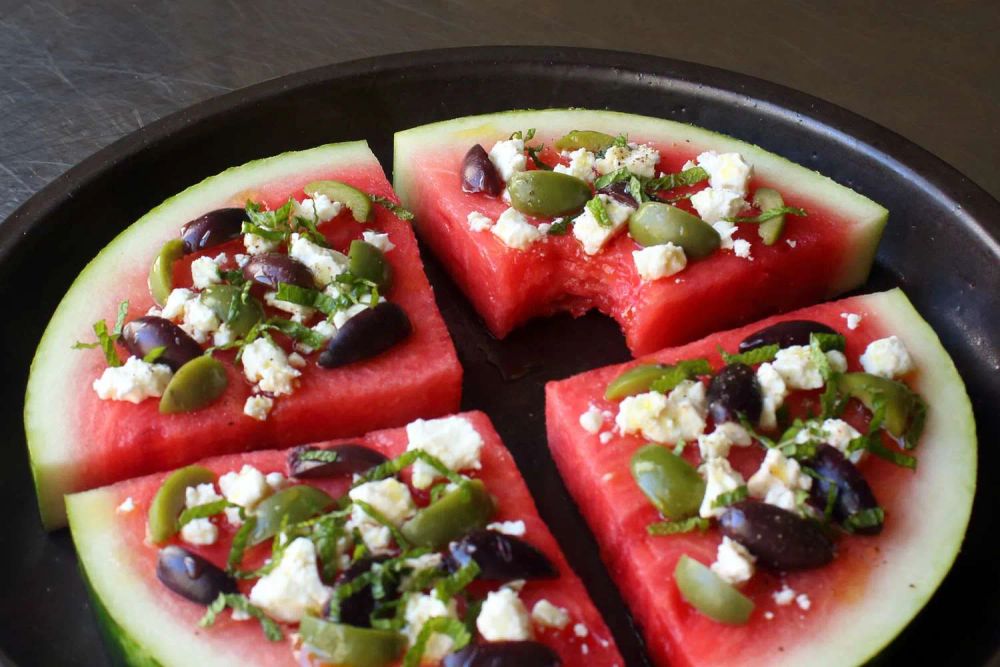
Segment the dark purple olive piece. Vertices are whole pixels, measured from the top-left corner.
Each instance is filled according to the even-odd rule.
[[[810,345],[810,334],[814,333],[837,334],[835,330],[828,326],[818,322],[806,320],[787,320],[757,331],[746,337],[739,345],[739,352],[744,352],[767,345],[778,344],[779,348],[783,348],[800,345]]]
[[[503,183],[495,167],[490,160],[487,153],[480,144],[475,144],[466,154],[463,160],[461,173],[462,177],[462,188],[464,192],[471,193],[481,192],[493,196],[498,196],[503,188]]]
[[[371,627],[370,617],[375,607],[375,600],[370,584],[340,602],[339,611],[339,622],[358,627]],[[365,557],[357,560],[338,576],[336,581],[338,585],[347,583],[370,571],[374,564],[389,560],[388,556]],[[397,589],[391,581],[387,581],[384,600],[388,601],[396,597]],[[323,611],[324,617],[329,614],[329,602]]]
[[[310,270],[303,264],[287,255],[276,253],[266,253],[252,257],[244,266],[242,272],[245,279],[265,286],[270,289],[277,289],[279,283],[286,283],[305,288],[315,288],[314,278]]]
[[[731,421],[739,421],[739,415],[743,414],[750,422],[755,423],[759,420],[762,407],[762,392],[754,370],[743,363],[733,363],[724,367],[711,379],[707,392],[708,410],[716,424]]]
[[[490,530],[475,530],[449,545],[450,554],[447,558],[448,568],[455,571],[473,559],[479,567],[479,579],[491,581],[507,581],[517,579],[549,579],[558,577],[558,571],[544,554],[527,542],[516,537]]]
[[[743,501],[730,506],[720,517],[720,526],[722,534],[740,543],[765,566],[780,571],[788,571],[820,567],[830,562],[834,555],[834,546],[818,523],[801,517],[794,513],[773,505],[754,501]]]
[[[619,203],[634,208],[638,208],[639,204],[628,189],[628,181],[622,180],[605,186],[597,190],[597,193],[605,194]]]
[[[168,366],[175,372],[187,362],[202,355],[203,351],[197,342],[178,326],[165,318],[153,316],[143,316],[131,321],[123,327],[120,341],[130,354],[141,359],[158,347],[164,347],[163,351],[154,361]]]
[[[387,461],[388,457],[377,451],[359,444],[342,444],[329,447],[319,447],[307,445],[294,448],[288,455],[289,476],[302,479],[324,478],[362,473]],[[307,452],[328,452],[337,456],[333,461],[307,458]]]
[[[459,651],[446,656],[443,661],[443,667],[559,667],[561,660],[554,650],[543,644],[535,641],[502,641],[468,645]]]
[[[376,356],[389,349],[409,336],[412,331],[412,326],[404,310],[393,302],[383,302],[356,315],[346,322],[329,342],[319,358],[318,363],[323,368],[335,368]]]
[[[833,506],[833,516],[840,524],[856,513],[877,508],[878,503],[869,485],[859,470],[837,449],[825,443],[817,447],[815,457],[805,464],[817,473],[818,478],[814,478],[810,493],[809,503],[821,511],[825,510],[828,501],[831,485],[836,487],[836,499]],[[882,529],[882,523],[873,525],[853,528],[853,532],[868,535],[879,534]]]
[[[158,579],[170,590],[187,599],[206,606],[216,599],[220,593],[238,593],[236,581],[224,571],[207,560],[178,546],[172,545],[160,549],[156,572]]]
[[[240,208],[225,208],[212,211],[183,225],[181,229],[181,236],[186,254],[194,252],[218,245],[240,236],[243,222],[249,220],[244,209]]]

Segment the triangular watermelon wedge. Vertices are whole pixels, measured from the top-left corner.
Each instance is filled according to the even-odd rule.
[[[324,660],[300,661],[303,640],[295,635],[295,622],[280,625],[284,639],[268,641],[256,620],[237,621],[225,610],[211,627],[198,627],[207,608],[170,591],[156,576],[160,547],[178,545],[224,569],[236,530],[222,515],[210,519],[218,529],[218,542],[209,546],[194,546],[175,536],[159,546],[151,543],[147,530],[147,517],[154,497],[167,475],[160,473],[69,496],[67,500],[71,532],[108,643],[131,664],[186,665],[328,665]],[[544,577],[508,582],[530,619],[529,635],[560,658],[562,665],[586,664],[601,667],[624,664],[609,631],[539,515],[514,462],[485,415],[476,411],[445,419],[461,421],[482,439],[477,468],[460,471],[484,483],[494,500],[489,532],[500,529],[535,548],[555,569]],[[251,466],[261,473],[278,473],[278,478],[289,475],[289,451],[261,451],[209,459],[199,463],[213,478]],[[392,459],[404,453],[411,438],[406,429],[377,431],[349,442]],[[286,479],[282,485],[305,484],[339,498],[352,486],[350,473],[324,478]],[[468,599],[459,605],[459,614],[466,614],[470,602],[487,597],[505,583],[499,579],[488,582],[479,579],[466,588]],[[244,553],[241,569],[257,568],[271,552],[270,539]],[[256,577],[242,580],[238,587],[253,600]],[[427,504],[429,492],[410,489],[419,505]],[[552,617],[535,611],[540,600],[546,600]],[[347,443],[329,440],[311,447],[330,448]],[[476,643],[489,646],[480,629],[473,632]],[[412,480],[406,467],[398,478],[408,487]],[[396,661],[378,663],[371,654],[364,665],[400,664]],[[323,581],[333,590],[341,580],[336,577]],[[473,628],[482,627],[479,620],[470,622]],[[490,613],[485,604],[479,618]],[[434,421],[418,423],[426,429]],[[492,619],[503,628],[504,619]],[[265,499],[256,505],[258,515]],[[220,491],[217,478],[212,487]],[[448,546],[435,552],[448,553]]]
[[[595,533],[605,560],[644,632],[656,664],[698,667],[733,665],[859,665],[874,656],[896,636],[926,603],[953,564],[968,524],[976,481],[976,433],[970,404],[961,379],[937,337],[899,289],[814,306],[657,353],[638,362],[594,370],[547,386],[546,416],[550,448],[569,489]],[[897,378],[924,399],[927,410],[923,433],[913,450],[898,450],[883,432],[879,441],[887,450],[917,459],[915,471],[868,453],[857,466],[884,512],[884,525],[878,535],[846,534],[837,528],[833,561],[823,566],[786,573],[758,565],[751,579],[735,587],[755,605],[744,625],[726,625],[706,616],[686,601],[673,575],[680,559],[685,555],[707,566],[714,563],[721,538],[716,520],[707,531],[652,536],[646,526],[664,520],[637,485],[630,471],[630,459],[647,440],[614,429],[622,401],[605,399],[606,388],[620,373],[641,363],[672,363],[704,357],[717,369],[723,364],[718,350],[735,353],[741,340],[768,326],[788,320],[807,320],[824,324],[846,337],[847,372],[862,371],[859,361],[870,342],[895,335],[910,353],[913,370]],[[730,449],[731,466],[749,480],[764,456],[764,446],[752,445]],[[851,398],[842,417],[863,432],[871,414]],[[691,441],[684,449],[684,459],[696,466],[702,461],[699,443]],[[790,393],[817,404],[820,391]]]
[[[750,144],[687,124],[617,112],[576,109],[554,109],[535,111],[514,111],[461,118],[406,130],[395,135],[394,185],[405,205],[415,212],[418,232],[461,287],[494,335],[502,337],[532,317],[567,311],[578,316],[593,307],[619,321],[633,355],[644,354],[763,316],[822,301],[861,285],[866,280],[888,213],[882,206],[824,176]],[[649,174],[678,173],[704,152],[738,153],[753,170],[746,199],[765,186],[778,190],[787,206],[805,208],[807,217],[787,216],[780,238],[766,246],[758,236],[756,224],[739,224],[734,239],[750,242],[743,248],[717,250],[668,277],[642,281],[632,254],[641,247],[623,230],[595,254],[588,254],[566,223],[581,210],[557,216],[527,217],[528,225],[558,224],[541,234],[514,224],[506,228],[533,240],[523,249],[511,247],[497,235],[497,221],[510,205],[502,196],[462,190],[463,157],[478,143],[485,152],[518,132],[524,138],[532,128],[535,132],[527,147],[545,146],[537,156],[549,168],[568,164],[568,151],[554,151],[553,144],[573,130],[596,131],[610,137],[627,135],[627,142],[650,145],[659,151],[659,161]],[[683,187],[662,193],[663,197],[690,195],[693,188]],[[521,162],[529,172],[538,169],[528,155]],[[691,212],[689,200],[673,201],[676,206]],[[507,154],[503,159],[522,160]]]
[[[25,403],[25,427],[43,523],[50,529],[64,525],[63,494],[183,465],[208,455],[230,453],[355,434],[456,410],[460,394],[461,368],[427,282],[410,225],[382,206],[373,203],[369,222],[355,222],[348,207],[319,227],[333,249],[343,253],[366,231],[386,234],[394,248],[383,253],[395,276],[390,291],[382,296],[403,309],[412,325],[412,335],[379,356],[336,368],[318,368],[315,353],[306,355],[293,395],[278,397],[265,421],[243,414],[252,387],[234,361],[235,350],[216,352],[228,376],[228,386],[218,400],[201,410],[177,414],[160,414],[156,397],[139,402],[100,400],[91,386],[107,366],[100,349],[73,350],[76,341],[93,341],[92,324],[103,319],[111,328],[119,302],[129,301],[125,322],[144,315],[154,304],[146,279],[164,243],[179,236],[182,225],[211,211],[228,207],[243,208],[249,200],[275,211],[292,198],[303,200],[307,183],[332,179],[392,202],[395,197],[375,156],[364,142],[328,145],[251,162],[211,177],[168,200],[127,228],[88,265],[67,292],[42,337],[32,365]],[[174,288],[192,285],[192,261],[226,252],[230,269],[239,272],[233,257],[247,251],[239,238],[180,257],[172,268]],[[291,351],[288,337],[271,332],[278,344]],[[123,359],[127,356],[120,347],[115,352]],[[290,315],[269,309],[269,315]]]

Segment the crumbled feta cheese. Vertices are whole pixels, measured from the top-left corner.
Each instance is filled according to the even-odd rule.
[[[596,160],[594,166],[601,175],[611,173],[625,167],[633,174],[643,178],[652,178],[655,174],[655,168],[660,158],[659,151],[647,144],[629,144],[625,146],[612,146],[607,149],[603,157]]]
[[[725,581],[731,584],[743,583],[751,578],[755,571],[754,564],[756,560],[743,545],[725,536],[718,547],[716,560],[711,566],[711,570]]]
[[[186,332],[199,344],[206,343],[208,335],[219,329],[221,322],[212,309],[199,298],[195,298],[186,302],[184,310],[184,319],[180,326]]]
[[[267,239],[252,233],[246,233],[243,238],[244,245],[249,255],[259,255],[274,251],[278,248],[280,242]]]
[[[128,496],[116,509],[116,512],[120,514],[131,513],[135,508],[135,503],[132,497]]]
[[[725,507],[713,507],[714,501],[722,494],[732,492],[744,485],[744,481],[740,473],[734,470],[726,458],[711,458],[705,462],[697,469],[706,482],[706,489],[699,512],[700,516],[704,518],[710,518],[719,516],[725,511]]]
[[[407,598],[404,614],[406,624],[403,629],[411,646],[415,643],[425,623],[431,619],[439,617],[457,618],[457,606],[455,601],[451,600],[446,603],[433,594],[415,594]],[[423,656],[423,661],[429,663],[437,663],[452,651],[453,641],[450,636],[440,633],[433,633],[426,645]]]
[[[569,154],[570,161],[569,165],[555,165],[553,171],[570,175],[590,183],[595,180],[595,154],[582,147]]]
[[[172,289],[161,311],[161,316],[166,319],[176,321],[183,319],[188,302],[197,298],[196,294],[190,290],[185,288]]]
[[[757,379],[762,391],[762,407],[760,419],[761,428],[771,429],[776,427],[776,410],[781,407],[788,390],[782,376],[776,371],[771,363],[765,362],[760,365],[757,370]]]
[[[146,316],[162,317],[162,310],[156,306],[152,306],[146,311]]]
[[[751,246],[750,242],[742,239],[733,240],[733,249],[735,256],[753,261],[753,258],[751,254]]]
[[[865,372],[889,379],[904,375],[912,371],[914,367],[912,359],[907,349],[903,343],[896,335],[871,342],[861,356],[860,361]]]
[[[597,254],[605,245],[623,229],[634,209],[604,194],[598,195],[604,206],[612,225],[608,227],[602,226],[594,216],[589,207],[584,208],[583,212],[574,219],[572,232],[574,236],[581,244],[586,254],[591,255]]]
[[[265,480],[268,486],[274,491],[284,488],[287,482],[287,478],[280,472],[273,472],[265,474]]]
[[[844,373],[847,369],[847,360],[845,355],[839,350],[830,350],[826,352],[826,355],[832,371],[839,373]]]
[[[808,390],[821,388],[824,383],[820,370],[813,359],[811,347],[803,345],[797,345],[780,349],[771,363],[773,367],[781,376],[787,388]]]
[[[697,157],[698,164],[709,174],[709,186],[716,189],[725,189],[734,191],[742,197],[747,194],[747,186],[752,173],[752,167],[745,162],[739,153],[727,153],[719,154],[714,151],[707,151]]]
[[[710,224],[720,236],[720,249],[734,249],[734,240],[732,237],[737,230],[737,226],[734,224],[725,220],[719,220]]]
[[[797,241],[796,241],[792,239],[786,239],[786,242],[789,247],[794,248],[797,246]]]
[[[625,398],[621,403],[615,420],[618,427],[624,434],[641,433],[643,437],[656,442],[664,443],[695,439],[704,431],[706,410],[705,389],[702,383],[695,381],[683,381],[666,396],[658,392],[649,392]]]
[[[775,616],[773,612],[768,610],[764,612],[764,618],[767,620],[773,620]]]
[[[422,450],[435,457],[451,470],[480,469],[480,451],[483,445],[483,439],[470,422],[462,417],[453,416],[437,419],[427,420],[419,419],[406,426],[408,441],[407,451],[414,450]],[[412,468],[412,484],[419,489],[426,489],[440,476],[433,468],[422,461],[417,461]]]
[[[191,508],[211,503],[222,500],[222,497],[216,493],[214,485],[210,483],[203,483],[192,486],[185,487],[185,507]]]
[[[300,202],[294,202],[292,213],[293,217],[302,217],[320,223],[326,222],[337,216],[343,208],[343,204],[338,201],[331,201],[325,194],[314,193],[311,198],[305,198]]]
[[[714,458],[726,458],[733,445],[742,446],[749,446],[752,441],[748,432],[741,425],[731,422],[725,422],[717,425],[711,434],[698,435],[699,452],[703,460]]]
[[[250,256],[245,254],[240,254],[238,253],[234,255],[235,261],[240,268],[244,267],[250,260]]]
[[[705,222],[714,223],[727,218],[735,217],[746,206],[741,194],[734,191],[709,187],[695,193],[690,199],[690,203]]]
[[[221,282],[221,277],[218,264],[210,257],[204,256],[194,260],[191,264],[191,271],[193,284],[195,288],[202,289]]]
[[[589,634],[589,630],[586,625],[580,623],[576,623],[573,628],[574,635],[580,638],[586,638]]]
[[[671,276],[681,271],[686,267],[687,261],[683,248],[669,242],[664,244],[649,246],[637,251],[632,252],[633,260],[640,278],[645,281],[651,281]]]
[[[603,425],[604,421],[604,417],[600,409],[591,403],[587,410],[579,416],[579,422],[582,428],[590,434],[597,434]]]
[[[293,381],[302,373],[291,366],[284,350],[267,338],[259,338],[243,347],[242,361],[244,374],[249,381],[257,384],[261,391],[277,395],[291,394],[293,390]]]
[[[312,540],[307,537],[297,537],[285,548],[276,567],[257,581],[249,595],[250,601],[276,620],[292,623],[299,621],[307,614],[319,615],[331,595],[331,589],[322,584],[316,564],[317,554]]]
[[[171,369],[165,365],[146,362],[136,357],[130,357],[122,366],[106,368],[100,377],[93,381],[92,386],[100,399],[107,400],[126,401],[137,404],[148,398],[162,396],[173,375]]]
[[[241,508],[237,507],[226,507],[224,510],[224,514],[229,524],[234,527],[238,527],[242,526],[244,522]]]
[[[496,224],[492,226],[491,231],[504,245],[514,249],[525,250],[533,243],[542,238],[542,233],[519,212],[512,208],[508,208],[497,219]]]
[[[811,601],[808,595],[804,593],[796,595],[795,601],[797,605],[801,610],[806,611],[810,609],[811,605]]]
[[[855,429],[848,423],[840,419],[827,419],[820,425],[820,432],[823,442],[839,450],[854,463],[858,463],[864,454],[864,450],[858,450],[849,454],[847,450],[851,441],[861,436],[861,433]]]
[[[856,330],[860,324],[863,316],[855,313],[843,312],[839,316],[846,320],[846,325],[849,330]]]
[[[489,592],[486,599],[483,603],[476,621],[477,628],[484,639],[488,641],[525,641],[532,638],[532,628],[529,614],[517,592],[506,586],[495,591]]]
[[[288,355],[289,362],[293,367],[298,368],[304,368],[307,364],[306,359],[302,355],[297,352],[293,352]]]
[[[538,230],[543,236],[548,234],[552,226],[552,223],[541,223],[536,226]]]
[[[227,345],[232,342],[237,338],[236,334],[226,323],[222,323],[219,328],[213,334],[213,345],[220,347]]]
[[[364,483],[348,492],[351,500],[367,503],[388,521],[398,527],[415,514],[417,509],[408,487],[394,478],[389,478],[384,480]],[[355,504],[352,508],[350,525],[359,529],[367,547],[376,553],[385,553],[391,542],[391,533],[388,527],[380,523],[372,517],[360,506]]]
[[[180,538],[187,543],[194,545],[205,546],[214,544],[218,538],[218,528],[207,518],[197,518],[188,522],[181,527],[180,534]]]
[[[613,433],[609,431],[605,431],[599,435],[599,440],[602,445],[608,444],[613,438]]]
[[[298,234],[292,234],[291,239],[291,244],[289,248],[289,256],[306,266],[311,272],[318,287],[322,288],[333,282],[336,277],[348,269],[350,260],[343,254],[332,249],[321,246]]]
[[[566,628],[570,620],[569,612],[564,608],[556,606],[546,599],[541,599],[535,603],[531,611],[531,617],[537,625],[558,630],[562,630]]]
[[[524,141],[520,139],[510,139],[496,142],[489,152],[489,158],[498,172],[503,181],[507,182],[515,173],[526,170],[527,164]]]
[[[264,474],[255,467],[245,463],[239,472],[229,472],[221,476],[218,481],[219,487],[225,499],[232,503],[247,508],[253,507],[271,493],[271,488],[267,485]]]
[[[777,605],[782,606],[786,606],[792,603],[796,596],[796,592],[784,583],[782,589],[773,593],[772,598]]]
[[[523,537],[526,531],[526,527],[523,520],[495,522],[487,524],[486,529],[501,533],[507,535],[518,537]]]
[[[339,310],[333,314],[333,326],[340,330],[346,323],[354,317],[360,314],[369,308],[368,304],[359,303],[351,306],[344,310]]]
[[[761,466],[750,478],[747,483],[749,494],[753,497],[761,499],[766,503],[791,511],[797,511],[796,491],[806,491],[811,488],[812,478],[802,472],[797,460],[784,456],[778,448],[770,448],[767,452]]]
[[[389,239],[389,235],[386,233],[381,233],[365,230],[367,231],[363,231],[362,237],[365,242],[375,247],[382,252],[386,253],[394,249],[395,245]]]
[[[270,291],[264,294],[265,303],[269,306],[281,310],[290,314],[292,321],[302,324],[309,320],[316,312],[314,308],[279,299],[276,292]]]

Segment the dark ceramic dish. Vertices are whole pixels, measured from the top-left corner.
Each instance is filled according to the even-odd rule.
[[[38,518],[24,443],[21,410],[30,359],[46,322],[68,285],[91,257],[124,227],[165,198],[226,167],[271,154],[336,141],[367,138],[384,165],[390,166],[393,131],[432,121],[511,108],[563,106],[610,108],[693,123],[747,140],[828,175],[887,206],[892,214],[867,291],[899,284],[936,329],[966,381],[977,418],[981,454],[979,486],[970,531],[955,568],[922,613],[882,656],[886,663],[980,665],[992,660],[1000,644],[1000,570],[995,565],[997,520],[1000,381],[1000,204],[955,170],[901,137],[835,106],[767,82],[703,66],[645,56],[578,49],[479,48],[403,54],[330,66],[275,80],[202,103],[143,128],[83,162],[37,194],[0,226],[0,303],[16,304],[2,330],[0,419],[8,441],[0,450],[0,503],[5,519],[0,535],[0,647],[19,665],[102,664],[106,662],[67,531],[43,534]],[[648,664],[638,633],[598,557],[592,537],[565,490],[544,444],[543,382],[628,358],[621,334],[610,320],[593,314],[575,321],[565,316],[536,321],[500,343],[489,336],[466,301],[431,257],[424,255],[428,271],[466,371],[464,407],[486,410],[513,452],[546,519],[609,622],[629,666]]]

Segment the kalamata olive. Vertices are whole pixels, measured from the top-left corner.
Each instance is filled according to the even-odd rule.
[[[469,193],[481,192],[493,196],[498,196],[503,188],[503,183],[495,167],[490,160],[487,153],[480,144],[476,144],[468,151],[463,159],[461,174],[462,191]]]
[[[443,667],[559,667],[561,660],[554,650],[543,644],[535,641],[501,641],[485,643],[473,643],[454,653],[447,655],[443,661]]]
[[[168,366],[175,372],[186,363],[202,354],[202,350],[198,343],[176,324],[162,317],[144,316],[131,321],[123,327],[120,342],[132,355],[142,359],[153,350],[160,347],[164,348],[161,354],[155,359],[155,363],[161,363]]]
[[[412,326],[404,310],[393,302],[383,302],[356,315],[346,322],[329,342],[317,361],[320,366],[326,368],[335,368],[376,356],[389,349],[409,336],[412,331]]]
[[[837,334],[835,330],[828,326],[818,322],[806,320],[789,320],[780,322],[755,332],[746,337],[739,345],[739,351],[744,352],[767,345],[778,344],[780,348],[802,345],[810,345],[810,334],[815,333]]]
[[[389,460],[384,454],[359,444],[342,444],[324,448],[306,445],[294,448],[288,455],[288,466],[290,476],[302,479],[322,478],[345,475],[360,474]],[[336,455],[335,460],[307,459],[308,452],[328,452]]]
[[[636,209],[639,204],[629,190],[627,180],[622,180],[605,186],[597,190],[597,193],[605,194],[623,205],[629,206]]]
[[[816,454],[806,465],[817,473],[818,478],[814,478],[810,493],[810,503],[821,511],[825,510],[828,500],[831,486],[836,486],[836,499],[833,506],[833,518],[842,523],[851,516],[866,510],[873,510],[879,506],[868,483],[860,472],[838,449],[823,443],[816,450]],[[854,532],[869,535],[878,534],[882,529],[882,523],[854,528]]]
[[[720,518],[720,527],[723,534],[740,543],[765,566],[776,570],[785,571],[813,568],[827,564],[834,558],[833,545],[818,523],[801,517],[792,512],[770,504],[753,501],[742,501],[727,508]]]
[[[222,208],[210,212],[183,225],[181,229],[181,240],[183,241],[185,253],[191,253],[218,245],[240,236],[243,222],[249,220],[244,209],[240,208]]]
[[[349,625],[360,627],[371,627],[370,617],[375,607],[375,599],[372,593],[372,587],[368,585],[340,602],[339,611],[339,622]],[[358,559],[339,575],[336,584],[345,584],[370,571],[374,564],[388,560],[389,556],[378,556]],[[388,599],[396,597],[396,587],[391,581],[387,581],[385,593]],[[329,608],[323,614],[328,615]]]
[[[242,270],[244,278],[272,289],[277,289],[279,283],[286,283],[306,288],[315,288],[315,283],[312,273],[306,266],[289,256],[278,253],[266,253],[252,257],[244,266]]]
[[[169,545],[160,550],[156,570],[157,578],[170,590],[193,602],[208,605],[217,598],[220,593],[237,593],[237,582],[224,571],[207,560],[176,545]]]
[[[762,407],[762,392],[754,370],[743,363],[733,363],[724,367],[711,379],[707,392],[708,409],[715,422],[739,421],[739,415],[743,414],[750,422],[755,423],[759,420]]]
[[[545,555],[529,543],[516,537],[490,530],[475,530],[449,545],[450,554],[448,558],[449,569],[457,570],[473,559],[480,568],[479,578],[492,581],[507,581],[515,579],[548,579],[558,577],[558,571]]]

